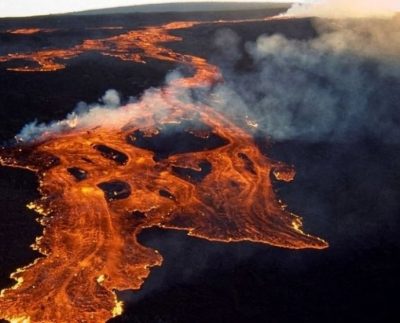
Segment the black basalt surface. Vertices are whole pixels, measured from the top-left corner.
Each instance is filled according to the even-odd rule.
[[[172,170],[173,174],[177,176],[190,182],[198,183],[202,181],[207,175],[211,173],[212,169],[212,165],[209,161],[205,160],[200,162],[198,166],[199,166],[200,170],[198,170],[190,168],[186,168],[174,166],[172,166]]]
[[[70,167],[72,168],[68,168],[67,170],[77,181],[81,181],[86,179],[88,176],[87,172],[84,170],[77,167]]]
[[[128,157],[125,153],[119,151],[102,144],[98,144],[100,145],[94,145],[93,148],[100,152],[102,156],[115,162],[116,164],[121,165],[125,165],[127,162],[129,158]]]
[[[214,133],[204,125],[189,121],[184,121],[178,124],[177,123],[161,125],[157,128],[157,133],[151,136],[147,135],[145,131],[140,130],[136,130],[131,134],[127,136],[127,142],[137,147],[153,151],[155,160],[165,159],[172,155],[191,152],[210,150],[226,145],[228,141]],[[202,133],[197,135],[196,131]],[[203,134],[206,132],[206,136]]]
[[[125,182],[117,180],[113,180],[115,181],[104,182],[97,185],[104,192],[105,196],[105,198],[109,201],[124,199],[130,196],[131,192],[131,188],[129,184]]]
[[[139,291],[117,293],[125,303],[125,314],[109,322],[222,323],[362,322],[366,323],[397,322],[400,261],[400,146],[365,138],[342,143],[324,142],[311,143],[295,141],[275,142],[270,149],[263,136],[257,139],[262,151],[272,158],[295,166],[297,175],[293,183],[275,183],[276,194],[288,205],[288,209],[304,218],[305,231],[322,237],[330,242],[330,248],[323,251],[306,250],[296,251],[249,243],[224,244],[188,237],[186,233],[152,228],[142,232],[138,239],[144,245],[157,249],[164,258],[163,265],[154,269]],[[115,88],[122,94],[125,103],[129,96],[141,94],[146,88],[162,84],[167,73],[174,68],[173,64],[151,61],[144,65],[125,62],[91,53],[70,61],[67,69],[51,73],[32,73],[24,74],[5,71],[5,66],[0,64],[0,140],[11,139],[26,123],[34,120],[47,121],[61,119],[74,108],[79,101],[94,102],[108,89]],[[35,220],[36,214],[24,206],[39,197],[37,191],[38,181],[32,173],[24,170],[0,167],[0,288],[11,286],[10,273],[40,256],[28,247],[43,230]],[[127,28],[197,18],[190,14],[170,15],[124,15],[96,17],[62,17],[8,20],[0,20],[0,30],[36,26],[48,28],[70,28],[54,36],[44,35],[17,37],[0,33],[0,54],[12,50],[29,50],[49,46],[70,46],[85,38],[102,37],[119,31],[86,31],[84,27],[123,25]],[[278,32],[292,38],[310,38],[316,35],[310,20],[299,20],[292,22],[281,21],[222,26],[235,30],[243,40],[252,41],[259,35]],[[168,45],[178,50],[210,58],[214,55],[210,40],[216,29],[211,26],[201,26],[188,30],[174,31],[174,35],[183,35],[186,41]],[[124,183],[105,183],[105,195],[113,199],[115,191],[125,197],[128,191]],[[202,13],[197,16],[204,19],[229,18],[231,14]],[[170,155],[174,148],[158,148],[151,140],[147,147],[160,150],[163,157]],[[252,65],[247,56],[237,64],[240,69],[251,69]],[[174,169],[182,176],[196,178],[197,174],[190,171]],[[143,218],[146,214],[134,211],[130,216],[137,221]]]

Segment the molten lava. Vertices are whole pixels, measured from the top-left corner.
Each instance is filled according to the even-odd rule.
[[[0,298],[0,317],[16,322],[102,322],[122,312],[122,304],[117,301],[114,290],[139,289],[153,266],[161,265],[163,257],[155,250],[142,246],[137,240],[138,235],[144,228],[157,227],[187,231],[189,235],[215,241],[250,241],[293,249],[312,248],[321,249],[327,247],[327,242],[302,232],[300,218],[286,210],[274,193],[271,178],[288,181],[294,177],[293,169],[263,156],[250,135],[211,107],[187,101],[180,95],[183,89],[210,86],[222,78],[218,69],[203,58],[180,54],[162,46],[163,43],[181,40],[168,33],[172,30],[193,27],[197,22],[178,22],[156,27],[150,27],[102,40],[88,40],[73,48],[48,50],[25,54],[13,54],[0,58],[3,62],[14,59],[33,60],[39,66],[12,69],[16,71],[51,71],[66,67],[61,62],[87,51],[95,51],[128,61],[143,62],[149,58],[184,64],[193,67],[194,76],[178,79],[161,89],[152,91],[148,99],[118,109],[125,117],[117,122],[100,124],[95,127],[72,127],[59,134],[45,134],[34,143],[1,150],[0,159],[3,165],[26,168],[36,172],[40,180],[41,199],[27,206],[40,213],[40,221],[44,228],[43,236],[37,239],[33,247],[44,255],[32,264],[15,272],[12,276],[18,283],[13,287],[2,291]]]
[[[56,31],[56,29],[49,29],[31,28],[23,28],[19,29],[11,29],[6,31],[7,33],[19,35],[30,35],[40,33],[50,33]]]

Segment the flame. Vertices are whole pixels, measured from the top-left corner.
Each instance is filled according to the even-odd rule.
[[[149,100],[123,107],[127,119],[112,127],[101,126],[93,129],[72,128],[67,132],[48,137],[39,144],[1,150],[0,159],[2,165],[32,169],[39,175],[42,198],[28,206],[38,212],[44,229],[43,236],[37,239],[34,247],[46,256],[19,270],[11,276],[18,282],[14,287],[2,291],[0,298],[0,316],[15,322],[103,322],[122,313],[123,304],[117,300],[114,290],[139,289],[152,267],[161,265],[162,258],[158,251],[140,245],[136,237],[144,228],[157,227],[188,231],[189,235],[213,241],[251,241],[281,247],[297,249],[309,248],[322,249],[327,247],[327,242],[302,232],[300,218],[286,210],[274,193],[271,176],[279,180],[291,181],[295,175],[293,169],[262,155],[250,135],[214,109],[201,103],[192,103],[181,100],[179,94],[182,88],[196,88],[214,84],[222,78],[217,67],[210,64],[203,58],[177,53],[163,46],[166,42],[181,41],[180,37],[171,35],[168,31],[195,26],[199,22],[176,22],[132,31],[106,39],[84,41],[81,45],[65,50],[54,49],[24,54],[11,54],[0,58],[4,62],[15,59],[32,60],[39,66],[15,68],[14,71],[52,71],[66,67],[61,62],[87,51],[97,51],[116,58],[141,63],[150,58],[179,63],[192,67],[194,74],[189,77],[177,79],[168,86],[152,92]],[[196,143],[207,143],[200,148],[186,149],[182,142],[175,142],[174,148],[178,152],[156,157],[156,152],[140,142],[146,143],[163,133],[165,127],[177,127]]]

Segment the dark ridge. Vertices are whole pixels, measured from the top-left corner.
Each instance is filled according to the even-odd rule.
[[[255,175],[257,174],[254,163],[247,155],[243,153],[239,153],[238,156],[238,157],[244,161],[245,165],[245,169],[251,173]]]
[[[159,161],[157,160],[165,159],[172,155],[185,153],[202,151],[215,149],[228,144],[228,141],[214,133],[212,131],[208,126],[192,121],[186,120],[178,124],[169,124],[161,125],[157,128],[158,132],[156,135],[148,136],[145,131],[137,130],[127,136],[127,141],[128,143],[137,147],[149,150],[154,152],[154,160]]]
[[[176,197],[173,194],[166,190],[162,189],[160,190],[159,191],[159,195],[166,198],[170,199],[174,201],[176,201]]]
[[[70,13],[73,15],[97,15],[118,14],[141,13],[165,13],[172,12],[176,13],[181,12],[204,12],[227,11],[259,10],[274,9],[287,10],[292,4],[284,3],[266,3],[254,2],[246,3],[230,2],[220,3],[205,1],[206,2],[194,3],[174,3],[174,2],[162,4],[155,4],[141,5],[127,6],[112,8],[89,10]]]
[[[102,156],[115,162],[120,165],[124,165],[126,164],[128,160],[128,156],[125,154],[119,151],[109,147],[105,145],[96,145],[92,147],[100,152]]]
[[[68,168],[67,170],[77,181],[81,181],[86,179],[88,175],[86,171],[80,168],[76,167],[70,167],[72,168]]]
[[[125,182],[117,180],[114,181],[104,182],[97,185],[105,194],[105,198],[109,201],[124,199],[129,197],[131,193],[131,188],[129,184]]]
[[[211,173],[212,169],[212,164],[206,160],[199,163],[200,171],[191,168],[187,168],[172,166],[172,170],[173,174],[187,181],[197,183],[201,182],[207,175]]]

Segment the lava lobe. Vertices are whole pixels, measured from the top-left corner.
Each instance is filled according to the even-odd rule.
[[[171,30],[190,28],[200,22],[175,22],[131,31],[107,39],[87,40],[75,47],[64,49],[44,49],[38,52],[9,54],[0,57],[0,62],[25,61],[33,62],[36,66],[25,65],[10,69],[17,72],[38,71],[47,72],[66,68],[65,61],[89,51],[141,64],[148,58],[178,63],[190,67],[194,72],[192,76],[179,78],[162,88],[151,92],[147,99],[122,108],[128,120],[122,119],[107,127],[107,120],[93,128],[77,127],[65,132],[38,139],[38,143],[0,149],[0,161],[2,165],[26,168],[36,172],[40,180],[41,199],[28,205],[40,214],[40,221],[45,228],[43,236],[37,239],[33,247],[44,255],[32,264],[16,271],[12,276],[16,281],[16,285],[0,293],[0,317],[15,322],[41,323],[46,322],[64,323],[75,322],[100,323],[122,313],[122,305],[117,299],[115,291],[140,288],[150,273],[150,268],[161,265],[162,257],[158,251],[141,245],[136,236],[145,228],[154,227],[186,231],[189,235],[213,241],[229,242],[248,241],[295,249],[313,248],[322,249],[328,246],[326,241],[303,232],[301,218],[288,211],[275,194],[271,177],[286,181],[293,180],[294,171],[281,163],[272,161],[260,152],[252,136],[216,110],[199,102],[183,102],[177,93],[183,90],[214,85],[222,79],[217,67],[210,64],[203,58],[174,52],[161,44],[182,39],[170,34]]]

